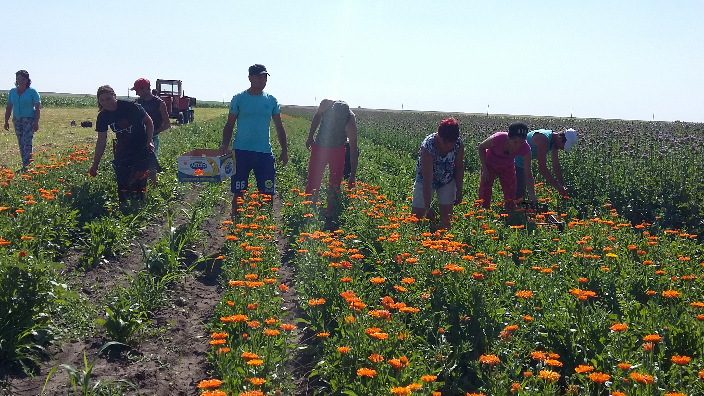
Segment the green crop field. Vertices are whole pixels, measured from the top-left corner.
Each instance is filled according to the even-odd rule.
[[[176,155],[192,149],[219,147],[226,108],[197,108],[194,124],[175,126],[161,137],[159,182],[148,189],[145,199],[120,208],[110,158],[103,159],[97,178],[87,177],[95,141],[93,130],[69,126],[70,120],[95,120],[96,109],[76,106],[44,109],[32,168],[18,174],[18,153],[10,131],[0,134],[3,144],[0,183],[0,387],[2,394],[165,395],[525,395],[704,395],[704,174],[704,135],[701,124],[356,110],[360,141],[358,184],[346,188],[338,207],[337,230],[324,230],[326,190],[315,203],[304,192],[309,154],[305,146],[313,108],[282,107],[289,144],[289,164],[277,164],[277,193],[272,199],[250,190],[241,203],[238,216],[230,218],[230,182],[187,184],[176,181]],[[581,139],[569,154],[559,153],[571,197],[564,199],[536,174],[536,194],[547,209],[536,212],[503,210],[498,182],[491,210],[482,210],[476,202],[479,177],[476,144],[519,119],[533,129],[576,128]],[[452,226],[447,231],[410,215],[410,197],[420,142],[450,115],[457,118],[466,148],[463,202],[454,207]],[[563,222],[561,228],[546,221],[551,214]],[[281,152],[272,133],[273,153]]]

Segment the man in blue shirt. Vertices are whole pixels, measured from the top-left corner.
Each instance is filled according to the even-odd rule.
[[[233,96],[230,106],[228,118],[223,129],[223,137],[220,149],[223,152],[229,149],[235,124],[237,122],[237,129],[232,147],[235,152],[236,172],[231,181],[231,189],[233,193],[232,210],[233,215],[237,214],[238,205],[237,201],[248,188],[249,173],[254,170],[258,192],[272,196],[275,192],[275,173],[274,158],[270,142],[270,121],[273,119],[282,151],[279,157],[282,165],[286,165],[288,158],[286,133],[281,118],[279,105],[276,98],[263,91],[266,86],[268,73],[265,67],[259,63],[249,67],[249,74],[250,88]]]

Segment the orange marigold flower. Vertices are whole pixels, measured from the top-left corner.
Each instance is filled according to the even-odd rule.
[[[259,365],[263,364],[263,360],[259,359],[251,359],[253,360],[248,360],[247,363],[249,365],[255,366],[259,366]]]
[[[374,378],[377,374],[376,370],[375,370],[368,368],[361,368],[357,370],[357,375],[361,377],[364,376],[371,378]]]
[[[704,379],[704,369],[702,370],[700,370],[698,374],[699,379]]]
[[[321,338],[326,338],[330,336],[330,333],[325,332],[321,332],[315,335],[318,337]]]
[[[323,298],[319,298],[317,299],[312,299],[308,301],[311,306],[323,305],[327,301]]]
[[[388,338],[388,333],[378,332],[376,332],[368,335],[379,340],[384,340]]]
[[[280,327],[283,330],[288,330],[286,331],[293,330],[297,327],[295,325],[291,324],[281,324]]]
[[[276,336],[280,334],[280,333],[278,330],[274,329],[266,329],[262,332],[266,335],[269,336]]]
[[[575,367],[575,372],[578,373],[583,374],[581,373],[586,373],[590,372],[594,370],[594,367],[590,365],[577,365],[579,366]]]
[[[529,315],[523,315],[523,317],[524,321],[529,322],[533,320],[533,317]]]
[[[375,277],[370,279],[370,282],[376,284],[381,284],[385,282],[385,278],[379,277]]]
[[[220,386],[222,383],[222,381],[217,379],[210,379],[208,380],[203,380],[196,386],[200,389],[216,388]]]
[[[490,365],[491,366],[500,363],[500,359],[495,355],[480,355],[479,360],[481,363]]]
[[[560,378],[559,374],[551,370],[541,370],[539,374],[539,378],[545,380],[549,382],[555,382]]]
[[[668,298],[676,298],[680,296],[681,294],[681,293],[675,290],[667,290],[662,292],[662,296]]]
[[[622,331],[627,329],[629,327],[625,324],[618,323],[614,323],[609,329],[613,331]]]
[[[413,284],[417,281],[413,278],[409,277],[406,277],[402,278],[401,282],[407,284]]]
[[[259,378],[256,377],[252,378],[248,378],[244,380],[248,381],[254,385],[261,385],[267,382],[266,381],[266,380],[262,378]]]
[[[690,362],[691,358],[687,356],[686,356],[675,355],[671,357],[671,361],[676,364],[679,365],[684,365]]]
[[[422,384],[416,383],[412,383],[407,386],[410,390],[417,390],[422,389]]]
[[[535,360],[543,361],[547,359],[547,355],[542,351],[532,351],[531,354],[532,359]]]
[[[407,387],[392,387],[391,389],[391,393],[397,395],[410,395],[411,393],[411,389]]]
[[[284,292],[289,290],[289,287],[286,285],[282,283],[278,286],[279,288],[279,290],[284,291]]]
[[[337,347],[338,352],[345,354],[348,353],[351,349],[351,348],[347,346],[343,346],[341,347]]]
[[[225,354],[230,352],[232,350],[228,347],[217,348],[216,354]]]
[[[554,359],[548,359],[545,361],[546,365],[553,367],[561,367],[563,366],[562,362],[559,361]]]
[[[662,341],[662,337],[658,335],[654,335],[650,334],[652,335],[647,335],[642,339],[646,342],[658,342]]]
[[[432,375],[425,375],[421,377],[421,381],[428,383],[436,381],[437,377],[438,376]]]
[[[532,291],[528,290],[522,290],[516,293],[516,297],[521,298],[530,298],[534,295]]]
[[[651,384],[655,381],[654,380],[653,376],[645,374],[637,373],[638,372],[633,372],[631,373],[630,374],[630,378],[637,382],[645,384]]]
[[[272,325],[278,323],[278,319],[274,318],[269,318],[264,320],[267,325]]]
[[[260,357],[256,354],[251,352],[246,352],[246,351],[242,353],[241,357],[245,359],[246,360],[258,359]]]
[[[227,340],[225,339],[212,339],[214,340],[210,340],[209,343],[211,345],[222,345],[226,344]]]
[[[227,395],[224,391],[218,390],[214,390],[210,391],[207,391],[201,394],[200,396],[227,396]],[[261,391],[259,395],[244,395],[247,396],[261,396]]]
[[[258,321],[248,321],[247,324],[249,327],[253,328],[257,328],[262,324]]]
[[[596,383],[598,383],[602,384],[610,379],[611,377],[610,375],[605,373],[596,372],[590,374],[589,377],[590,380]]]
[[[368,357],[368,358],[375,363],[383,362],[384,361],[384,357],[381,355],[377,354],[373,354]]]

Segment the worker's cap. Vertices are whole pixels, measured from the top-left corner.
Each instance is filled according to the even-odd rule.
[[[267,71],[265,66],[261,64],[255,64],[249,67],[249,74],[250,76],[254,75],[258,75],[265,74],[270,75]]]
[[[578,137],[577,133],[574,129],[570,128],[565,130],[565,134],[566,140],[564,148],[564,152],[568,153],[573,145],[577,143]]]
[[[143,88],[149,88],[150,86],[150,81],[147,79],[143,78],[139,78],[134,82],[134,86],[129,90],[135,90]]]

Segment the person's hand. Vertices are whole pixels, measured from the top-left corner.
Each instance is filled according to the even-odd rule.
[[[6,121],[4,124],[4,129],[7,131],[9,131],[9,123]]]
[[[566,186],[559,186],[558,191],[559,193],[562,197],[569,196],[569,194],[568,190]]]
[[[282,164],[282,166],[285,166],[287,164],[288,160],[288,156],[287,152],[282,152],[279,158]]]
[[[229,149],[228,145],[224,144],[222,144],[218,149],[221,155],[225,154]]]
[[[36,121],[33,122],[32,129],[33,132],[37,132],[39,128],[39,124],[37,119]]]
[[[356,179],[354,175],[351,175],[346,183],[347,189],[354,189],[356,185]]]
[[[461,191],[457,191],[455,201],[454,200],[454,205],[459,205],[462,201],[462,193]]]
[[[154,152],[155,148],[155,145],[153,140],[150,140],[150,141],[148,145],[149,148],[151,152]]]
[[[89,171],[89,175],[92,177],[95,177],[97,174],[97,165],[92,165]]]
[[[306,141],[306,146],[309,151],[313,150],[312,149],[312,145],[314,144],[314,139],[311,137],[309,137]]]

